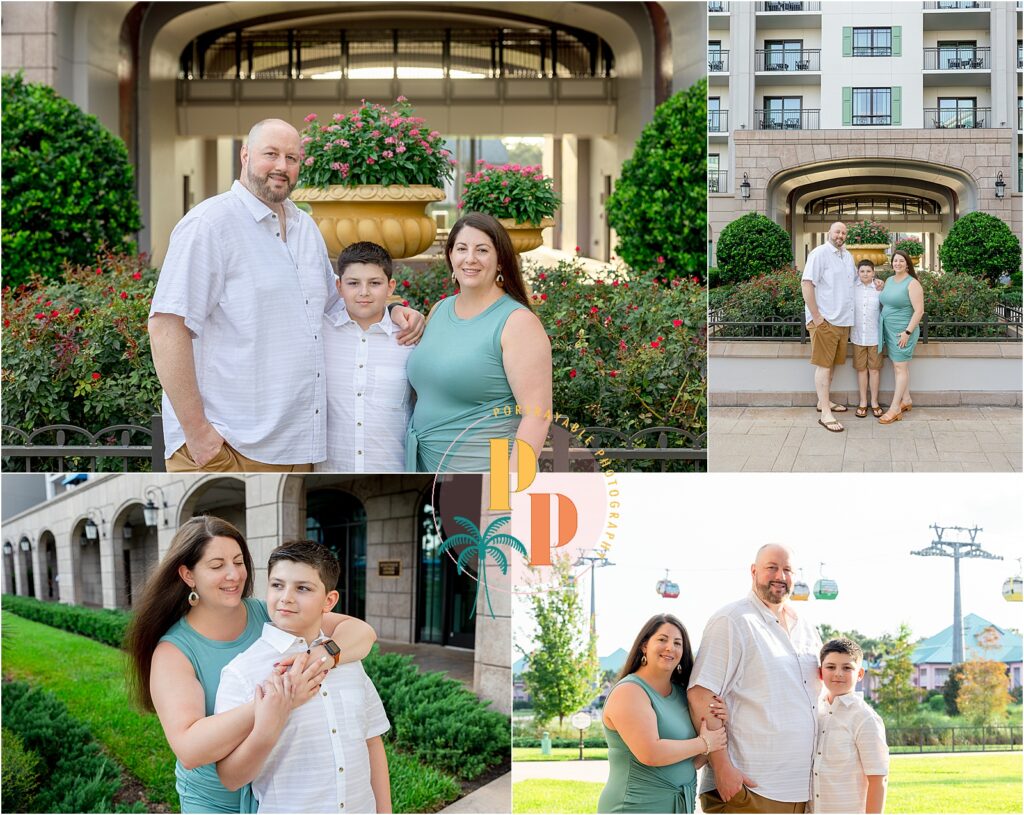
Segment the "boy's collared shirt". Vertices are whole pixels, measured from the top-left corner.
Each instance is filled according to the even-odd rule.
[[[879,293],[875,286],[874,281],[866,285],[858,279],[854,287],[854,323],[850,336],[850,342],[856,345],[867,346],[877,346],[878,342],[879,316],[880,312]]]
[[[754,792],[778,802],[807,802],[816,724],[815,712],[821,684],[817,671],[821,642],[817,630],[804,613],[798,614],[789,602],[781,607],[789,629],[751,590],[746,597],[719,610],[708,621],[687,687],[699,685],[723,697],[729,712],[729,743],[727,748],[732,764],[759,784]],[[698,790],[703,793],[715,788],[713,771],[705,766]]]
[[[327,460],[315,467],[317,472],[400,472],[404,471],[406,430],[411,416],[412,391],[406,372],[406,364],[414,346],[400,346],[397,341],[398,330],[386,308],[383,318],[365,331],[348,314],[340,300],[324,317],[324,332],[327,378]]]
[[[291,712],[278,740],[252,784],[253,793],[259,801],[259,813],[376,813],[376,804],[370,782],[369,755],[365,740],[385,733],[390,727],[376,689],[359,662],[340,665],[330,670],[317,696]],[[220,713],[251,701],[255,694],[255,687],[269,677],[273,664],[283,657],[305,652],[309,646],[305,641],[267,623],[259,640],[232,660],[222,671],[214,713]]]
[[[884,723],[877,713],[865,702],[860,694],[852,692],[836,697],[831,705],[824,696],[819,702],[817,742],[813,765],[811,804],[815,813],[864,813],[868,775],[887,775],[889,762]]]

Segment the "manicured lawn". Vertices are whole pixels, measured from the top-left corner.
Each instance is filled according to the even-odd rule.
[[[885,808],[887,813],[1020,813],[1022,808],[1022,790],[1021,753],[1017,752],[997,755],[930,756],[921,758],[899,756],[892,758],[888,794]],[[513,813],[596,813],[597,800],[603,787],[601,783],[529,779],[516,783],[513,788]]]
[[[552,748],[551,755],[546,756],[541,754],[540,748],[513,748],[512,757],[513,762],[560,761],[578,760],[579,754],[579,748]],[[607,748],[583,748],[584,760],[607,760]]]
[[[95,738],[103,744],[114,758],[142,781],[151,802],[167,804],[177,811],[178,798],[174,788],[174,756],[167,743],[157,717],[153,714],[138,711],[128,697],[125,686],[125,654],[117,649],[4,612],[2,643],[3,671],[7,675],[39,684],[51,691],[65,703],[73,716],[88,724]]]

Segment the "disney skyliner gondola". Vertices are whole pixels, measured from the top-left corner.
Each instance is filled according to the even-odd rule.
[[[669,579],[669,570],[666,569],[664,578],[657,581],[656,586],[656,592],[665,599],[674,599],[679,597],[680,593],[680,589],[679,584]]]
[[[1018,558],[1018,570],[1016,575],[1007,578],[1004,582],[1002,588],[1002,594],[1005,600],[1009,602],[1022,602],[1024,599],[1024,580],[1022,580],[1021,567],[1022,558]]]

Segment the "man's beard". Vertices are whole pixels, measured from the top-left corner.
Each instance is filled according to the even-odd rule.
[[[779,604],[788,598],[791,590],[787,587],[781,597],[776,598],[775,594],[775,590],[771,583],[764,585],[757,584],[756,588],[756,592],[759,598],[766,604],[775,605]]]
[[[250,165],[247,169],[247,178],[251,192],[264,201],[271,203],[280,203],[287,199],[295,186],[286,175],[282,176],[286,184],[286,190],[279,191],[270,185],[270,174],[261,177],[256,175]]]

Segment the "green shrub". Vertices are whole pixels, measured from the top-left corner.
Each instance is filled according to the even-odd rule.
[[[5,812],[32,812],[32,800],[38,788],[42,760],[36,753],[26,750],[20,737],[5,726],[0,734],[0,748],[2,755],[0,793],[0,809]]]
[[[385,750],[387,754],[393,812],[436,812],[446,803],[458,797],[461,791],[460,785],[450,776],[431,767],[425,766],[414,759],[397,750],[391,743],[385,740]]]
[[[734,286],[720,305],[723,322],[741,323],[781,321],[788,324],[775,327],[768,337],[775,338],[800,335],[800,324],[804,315],[804,305],[800,281],[801,273],[791,268],[766,274],[763,274]],[[745,326],[725,326],[718,329],[717,337],[761,335],[757,328]]]
[[[1015,287],[1012,283],[1004,286],[1000,286],[995,289],[999,303],[1009,306],[1015,306],[1020,307],[1022,304],[1022,291],[1019,285]]]
[[[161,388],[151,358],[147,321],[157,273],[143,257],[106,255],[93,265],[67,271],[65,283],[35,278],[28,284],[3,290],[3,423],[28,431],[48,424],[71,423],[93,432],[117,424],[137,424],[149,429],[152,414],[159,411]],[[149,438],[137,434],[131,443],[140,444]],[[52,439],[38,439],[36,443],[52,443]],[[71,441],[84,444],[84,439],[72,437]]]
[[[678,92],[656,108],[653,120],[645,126],[630,158],[623,164],[621,174],[606,204],[608,223],[616,230],[618,241],[616,251],[632,268],[647,270],[660,269],[659,274],[669,279],[703,277],[706,271],[706,101],[707,81],[703,78],[686,91]]]
[[[846,245],[889,245],[891,236],[885,225],[881,223],[865,220],[853,224],[848,227]]]
[[[721,273],[721,270],[717,267],[709,267],[707,274],[707,282],[709,289],[714,289],[724,284]]]
[[[1020,242],[1009,226],[1000,218],[981,212],[972,212],[961,217],[954,223],[939,250],[939,256],[945,272],[959,272],[984,279],[994,285],[1003,274],[1012,275],[1021,269],[1021,247]]]
[[[392,727],[389,736],[400,749],[414,756],[423,763],[467,779],[475,778],[489,767],[509,761],[509,718],[490,709],[460,683],[440,673],[421,673],[413,666],[409,657],[381,653],[375,649],[362,663],[378,691]]]
[[[924,293],[924,304],[929,327],[929,337],[941,338],[950,337],[995,336],[1005,333],[1005,329],[1000,326],[994,312],[998,297],[997,292],[989,287],[983,280],[973,275],[948,272],[941,274],[923,273],[920,278]],[[945,322],[986,323],[991,325],[984,326],[957,328],[938,325]]]
[[[933,696],[927,700],[926,704],[929,710],[934,712],[943,713],[945,712],[945,700],[940,692],[938,695]]]
[[[736,283],[793,266],[793,255],[790,237],[783,228],[767,217],[758,213],[751,212],[733,221],[724,228],[719,238],[717,249],[718,266],[722,283]]]
[[[95,609],[72,605],[42,602],[34,598],[10,595],[2,595],[2,609],[24,618],[96,640],[107,645],[119,648],[123,644],[125,630],[131,618],[130,613],[118,610]]]
[[[901,250],[913,257],[918,257],[922,255],[924,247],[922,243],[915,239],[904,239],[895,244],[893,250]]]
[[[135,246],[128,236],[141,228],[133,172],[124,143],[103,127],[97,118],[83,112],[46,85],[25,82],[20,74],[2,77],[2,276],[7,286],[26,282],[33,273],[50,278],[60,278],[64,264],[89,264],[105,247],[114,252],[135,252]]]

